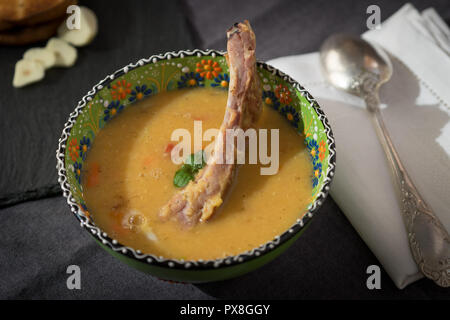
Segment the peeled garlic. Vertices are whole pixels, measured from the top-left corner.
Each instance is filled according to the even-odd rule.
[[[48,42],[46,48],[54,52],[56,60],[55,65],[56,66],[69,67],[73,66],[77,58],[77,49],[72,46],[65,41],[58,38],[51,38]]]
[[[55,65],[56,61],[56,58],[54,52],[46,48],[31,48],[24,53],[23,58],[23,59],[28,60],[36,61],[42,63],[45,69],[46,69],[50,68]]]
[[[22,87],[31,83],[39,81],[44,78],[45,70],[44,65],[38,61],[30,60],[26,60],[22,59],[17,62],[15,66],[15,71],[13,81],[13,87]]]
[[[93,40],[96,35],[98,31],[98,27],[97,18],[94,12],[90,9],[81,5],[80,10],[80,29],[68,29],[66,22],[65,20],[58,29],[58,37],[68,42],[77,47],[84,46],[88,44]]]

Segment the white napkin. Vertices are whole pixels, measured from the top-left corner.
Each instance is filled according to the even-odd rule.
[[[406,4],[377,30],[366,32],[363,37],[378,44],[388,51],[391,56],[394,70],[392,79],[382,87],[380,94],[385,122],[402,160],[421,194],[448,230],[450,230],[450,42],[450,30],[432,8],[420,13],[410,4]],[[322,74],[318,52],[304,55],[279,58],[268,62],[296,79],[314,96],[329,118],[336,139],[337,157],[337,170],[331,190],[331,195],[399,288],[403,288],[412,282],[422,277],[411,255],[406,233],[388,164],[362,100],[332,87],[326,83]]]

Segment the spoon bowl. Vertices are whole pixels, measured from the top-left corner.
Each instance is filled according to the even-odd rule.
[[[321,62],[325,76],[330,83],[336,87],[358,96],[362,95],[359,85],[369,73],[376,81],[376,90],[382,84],[388,81],[392,75],[392,65],[389,58],[385,52],[373,46],[361,38],[349,35],[341,34],[330,36],[321,46],[320,55]]]

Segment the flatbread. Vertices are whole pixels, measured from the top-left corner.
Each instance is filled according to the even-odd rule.
[[[0,0],[0,31],[8,30],[18,26],[32,26],[44,23],[65,16],[67,7],[77,3],[77,0]]]
[[[63,17],[51,21],[33,26],[20,27],[16,27],[12,29],[5,31],[0,31],[0,45],[25,45],[37,42],[46,40],[55,34],[59,25],[63,22],[65,17]]]
[[[14,28],[14,23],[8,21],[0,20],[0,31],[8,30],[9,29]]]

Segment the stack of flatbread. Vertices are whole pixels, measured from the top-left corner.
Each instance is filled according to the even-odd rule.
[[[62,21],[65,19],[67,7],[77,3],[77,0],[0,0],[0,45],[24,45],[41,41],[48,39],[55,34]]]

